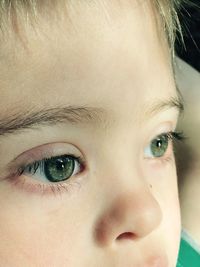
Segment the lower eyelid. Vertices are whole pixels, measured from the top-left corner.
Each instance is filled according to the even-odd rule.
[[[12,186],[10,187],[14,190],[18,190],[20,192],[25,193],[42,196],[54,196],[64,194],[69,194],[79,190],[86,177],[87,171],[86,166],[84,161],[80,160],[80,164],[82,164],[81,170],[79,171],[78,175],[73,175],[70,179],[59,182],[53,183],[49,182],[45,183],[46,182],[41,182],[35,179],[33,179],[31,175],[29,176],[25,174],[20,174],[16,172],[11,174],[3,179],[6,184]]]
[[[74,148],[74,146],[67,144],[68,145],[58,144],[59,143],[51,145],[47,144],[42,146],[42,149],[36,148],[34,149],[34,153],[29,151],[29,152],[23,154],[23,156],[19,156],[14,162],[14,160],[7,166],[5,171],[1,180],[7,185],[11,186],[12,190],[23,192],[30,194],[31,193],[37,195],[46,195],[48,196],[60,194],[72,193],[80,188],[84,181],[88,172],[87,168],[87,164],[85,159],[78,150],[78,148]],[[72,158],[76,161],[75,165],[78,169],[77,173],[74,168],[72,176],[69,179],[57,182],[51,182],[47,180],[47,182],[32,178],[32,175],[29,176],[27,173],[23,173],[26,166],[33,164],[34,160],[39,161],[45,158],[47,159],[49,158],[62,156],[64,155]]]
[[[4,181],[9,184],[14,190],[18,190],[24,193],[25,193],[42,196],[50,196],[54,195],[54,196],[63,194],[64,193],[73,193],[75,189],[80,189],[81,183],[82,182],[80,178],[77,178],[72,181],[55,183],[41,183],[35,182],[35,180],[30,178],[25,175],[23,175],[19,177],[13,176]]]

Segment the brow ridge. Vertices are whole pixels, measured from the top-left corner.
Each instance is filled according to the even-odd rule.
[[[151,104],[153,105],[149,108],[147,109],[149,110],[145,112],[150,114],[150,116],[156,115],[155,114],[160,112],[166,109],[172,108],[176,108],[179,112],[180,114],[184,112],[184,105],[182,99],[179,97],[171,97],[170,99],[162,101],[157,101],[157,103]]]
[[[61,123],[69,123],[73,125],[83,124],[81,125],[90,124],[96,125],[105,129],[110,125],[111,121],[109,118],[108,111],[100,107],[76,106],[69,106],[65,107],[61,106],[60,107],[48,108],[39,110],[31,109],[27,112],[16,112],[4,118],[0,118],[0,136],[4,136],[10,134],[14,134],[20,131],[31,129],[36,129],[42,126],[50,126],[55,125]],[[183,104],[180,98],[173,97],[168,100],[164,101],[160,100],[153,104],[144,112],[147,117],[148,118],[165,109],[176,108],[179,112],[183,112],[184,108]]]
[[[73,124],[86,124],[91,122],[95,124],[100,123],[104,123],[105,125],[105,120],[103,120],[103,115],[105,112],[105,110],[101,108],[82,106],[69,106],[65,107],[59,107],[53,108],[43,109],[36,111],[32,110],[26,113],[19,112],[11,115],[6,118],[0,120],[0,136],[7,134],[11,134],[21,130],[36,128],[42,125],[46,125],[51,126],[60,123],[65,123],[67,122]]]

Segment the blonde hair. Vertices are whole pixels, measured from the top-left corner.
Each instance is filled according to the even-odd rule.
[[[183,43],[183,41],[182,30],[179,19],[178,14],[181,4],[186,3],[186,1],[184,0],[154,0],[156,6],[161,18],[168,42],[169,45],[172,53],[174,57],[174,46],[177,33],[179,33],[182,40]]]
[[[16,30],[17,20],[17,15],[23,14],[25,13],[27,18],[32,19],[36,14],[41,12],[41,10],[47,13],[50,12],[54,12],[58,6],[62,5],[67,1],[65,0],[56,1],[54,0],[48,0],[48,6],[46,1],[36,0],[0,0],[0,27],[2,31],[4,31],[6,23],[4,23],[10,19],[11,23]],[[179,8],[182,3],[188,0],[150,0],[155,6],[160,16],[164,31],[165,31],[169,46],[173,55],[174,53],[174,46],[176,34],[177,30],[181,34],[181,28],[178,17],[177,12]]]

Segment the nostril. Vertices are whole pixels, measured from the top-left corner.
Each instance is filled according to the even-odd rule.
[[[117,238],[117,240],[128,239],[135,239],[136,238],[135,234],[134,234],[131,232],[127,232],[120,234]]]

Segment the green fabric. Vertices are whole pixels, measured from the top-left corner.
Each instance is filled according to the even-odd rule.
[[[181,241],[179,253],[177,265],[177,267],[200,267],[200,252],[197,251],[196,246],[195,248],[192,246],[190,241],[186,239],[182,236]]]

